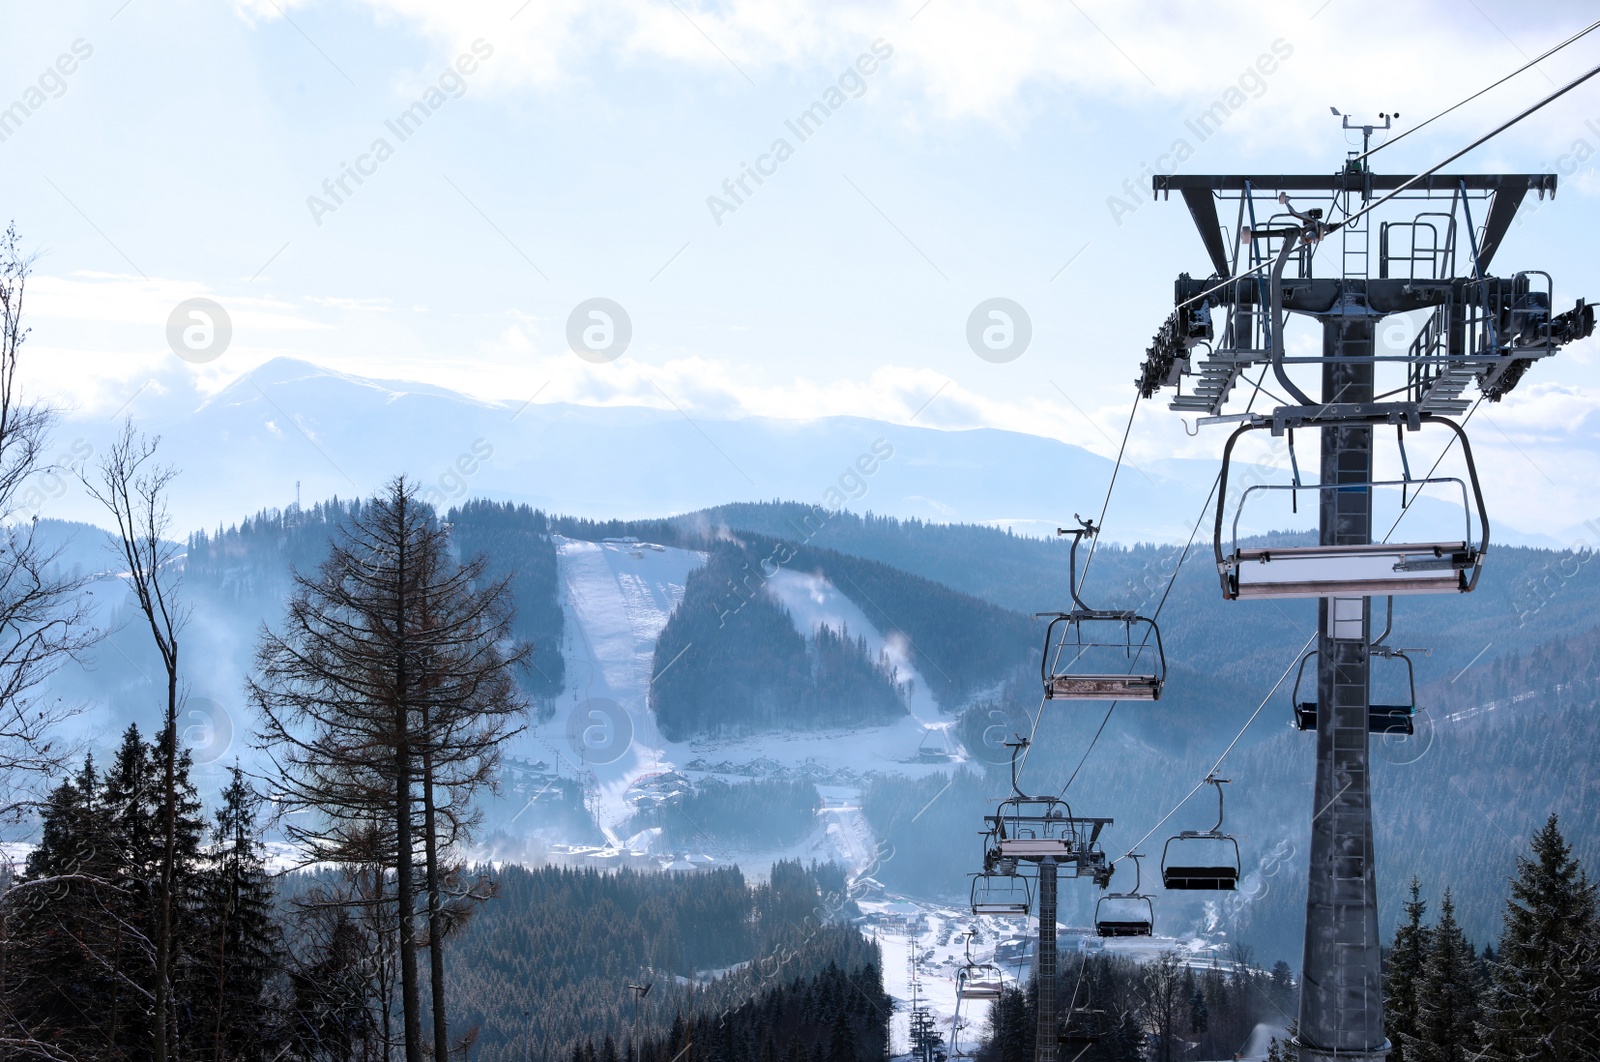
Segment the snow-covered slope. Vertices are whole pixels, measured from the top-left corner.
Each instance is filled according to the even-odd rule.
[[[891,770],[912,775],[948,768],[962,756],[924,682],[914,650],[899,638],[886,638],[850,600],[821,577],[781,570],[767,585],[807,636],[823,623],[865,637],[872,652],[885,652],[912,686],[911,714],[890,725],[846,730],[769,733],[741,738],[668,742],[660,735],[647,703],[653,668],[669,668],[675,661],[655,662],[655,640],[682,598],[688,574],[706,561],[703,553],[632,541],[591,542],[557,538],[558,569],[566,627],[567,682],[557,701],[554,718],[519,737],[509,755],[561,765],[565,774],[584,780],[589,807],[607,837],[619,842],[641,786],[656,778],[715,776],[736,782],[786,769],[808,772],[822,784],[826,805],[813,834],[786,852],[714,853],[756,870],[782,857],[833,858],[856,870],[872,859],[874,840],[859,809],[859,782],[871,772]]]

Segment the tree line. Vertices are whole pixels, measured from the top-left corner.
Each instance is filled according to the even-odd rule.
[[[1269,973],[1250,966],[1246,948],[1234,960],[1197,969],[1171,950],[1142,965],[1118,956],[1085,954],[1061,959],[1057,983],[1058,1034],[1065,1058],[1086,1062],[1173,1062],[1186,1058],[1229,1058],[1248,1051],[1260,1023],[1280,1025],[1291,1020],[1296,992],[1288,965],[1279,961]],[[980,1062],[1032,1062],[1037,1038],[1037,984],[1030,980],[1026,988],[1008,987],[990,1009],[985,1029],[986,1037],[976,1056]]]

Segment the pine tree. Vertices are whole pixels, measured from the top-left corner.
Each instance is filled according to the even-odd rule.
[[[54,788],[45,805],[40,843],[28,856],[21,882],[6,894],[5,982],[1,987],[8,1036],[32,1037],[81,1056],[112,1053],[116,1035],[114,1025],[99,1027],[89,1016],[99,1016],[102,1022],[116,1014],[118,984],[114,973],[91,961],[90,956],[112,959],[119,968],[123,961],[112,946],[116,933],[102,905],[118,898],[111,885],[114,849],[92,759],[86,759],[78,775]],[[138,952],[130,937],[127,952]]]
[[[1431,931],[1427,957],[1415,986],[1415,1032],[1407,1036],[1406,1057],[1416,1062],[1465,1062],[1476,1059],[1478,1052],[1479,989],[1474,969],[1476,954],[1455,920],[1455,907],[1451,892],[1447,889],[1441,902],[1440,918]]]
[[[406,1062],[423,1062],[417,899],[426,895],[434,1056],[449,1056],[443,942],[464,914],[446,903],[451,850],[470,839],[477,822],[471,795],[495,779],[501,742],[519,729],[514,720],[525,708],[511,675],[527,656],[527,648],[509,642],[510,607],[506,581],[483,585],[484,562],[452,563],[448,538],[413,484],[401,476],[336,537],[316,577],[297,574],[282,632],[265,631],[257,649],[257,674],[248,688],[265,721],[259,744],[273,749],[283,770],[278,796],[285,808],[315,811],[317,820],[287,828],[310,862],[324,860],[394,869],[404,1046]]]
[[[1393,1046],[1389,1057],[1391,1062],[1410,1062],[1406,1048],[1417,1032],[1417,985],[1430,949],[1430,929],[1421,923],[1428,904],[1420,900],[1420,882],[1414,876],[1410,885],[1410,899],[1404,907],[1407,919],[1397,930],[1387,960],[1385,972],[1385,1016],[1388,1036]]]
[[[1501,1062],[1561,1062],[1580,1057],[1594,1057],[1600,1050],[1600,961],[1597,957],[1596,892],[1560,832],[1555,814],[1532,838],[1533,858],[1520,857],[1505,915],[1505,924],[1491,978],[1482,1031],[1486,1057]]]
[[[136,726],[129,726],[106,774],[100,777],[89,759],[77,776],[55,789],[46,807],[40,846],[29,857],[22,884],[16,888],[16,911],[8,926],[5,997],[10,1003],[12,1029],[49,1041],[76,1056],[145,1059],[158,1041],[155,1003],[187,991],[182,976],[172,976],[167,993],[158,993],[160,926],[165,861],[163,734],[154,746],[144,743]],[[199,804],[188,778],[187,754],[174,756],[172,893],[177,925],[184,925],[195,894]],[[180,975],[184,957],[192,953],[188,934],[168,935],[172,955],[167,970]],[[170,1031],[182,1032],[181,1021],[189,1009],[185,1000],[171,1009]]]
[[[196,1015],[191,1040],[211,1058],[244,1060],[273,1058],[279,1050],[273,1002],[268,996],[269,988],[283,962],[280,931],[273,918],[273,894],[256,828],[257,797],[235,764],[215,817],[212,847],[200,879],[196,923],[197,949],[192,961],[193,1005]]]

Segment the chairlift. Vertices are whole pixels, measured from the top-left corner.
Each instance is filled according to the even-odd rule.
[[[1487,513],[1467,435],[1457,423],[1401,403],[1386,407],[1368,404],[1360,406],[1289,407],[1268,418],[1242,423],[1229,438],[1224,450],[1214,535],[1214,551],[1225,598],[1304,598],[1462,592],[1474,590],[1490,540]],[[1370,492],[1377,487],[1399,487],[1403,494],[1434,484],[1450,484],[1460,490],[1465,531],[1461,540],[1339,545],[1240,547],[1239,522],[1246,502],[1257,492],[1287,491],[1297,504],[1300,493],[1313,492],[1321,502],[1340,492]],[[1294,427],[1330,428],[1380,425],[1394,423],[1400,436],[1403,479],[1356,483],[1301,484],[1293,454]],[[1224,520],[1233,446],[1247,432],[1264,427],[1288,432],[1294,482],[1287,484],[1252,484],[1242,492],[1232,523],[1232,543],[1224,546]],[[1426,422],[1445,424],[1461,443],[1468,479],[1452,476],[1412,477],[1404,450],[1404,431],[1417,430]],[[1480,532],[1475,542],[1473,532],[1474,511]]]
[[[1110,893],[1100,898],[1096,904],[1094,920],[1097,935],[1101,937],[1150,937],[1153,933],[1153,904],[1151,898],[1140,893],[1142,855],[1130,854],[1135,863],[1136,875],[1133,889],[1127,893]]]
[[[1079,528],[1058,530],[1058,534],[1072,536],[1069,576],[1069,586],[1074,608],[1068,612],[1040,613],[1037,618],[1050,617],[1041,664],[1041,676],[1046,700],[1119,700],[1158,701],[1167,673],[1160,632],[1154,621],[1129,610],[1103,610],[1090,608],[1081,601],[1075,557],[1080,541],[1096,536],[1100,529],[1078,516]],[[1125,661],[1124,671],[1106,670],[1113,660]]]
[[[1230,781],[1212,776],[1206,777],[1205,783],[1216,786],[1219,800],[1219,815],[1216,825],[1208,831],[1184,831],[1168,840],[1163,850],[1162,863],[1163,885],[1167,890],[1201,891],[1235,891],[1243,867],[1236,839],[1222,831],[1224,813],[1222,785]]]
[[[1393,626],[1393,597],[1387,599],[1386,623],[1383,632],[1368,645],[1369,658],[1397,659],[1405,665],[1408,695],[1406,701],[1400,704],[1369,704],[1368,727],[1370,733],[1413,735],[1416,698],[1413,662],[1408,654],[1417,651],[1430,654],[1431,650],[1400,649],[1385,644]],[[1313,649],[1302,656],[1291,698],[1296,726],[1300,731],[1313,731],[1317,729],[1318,705],[1317,700],[1301,701],[1300,692],[1307,662],[1319,652]]]
[[[1011,874],[999,871],[986,871],[973,875],[970,898],[973,915],[1024,916],[1030,914],[1032,897],[1028,879],[1015,873],[1015,865]]]
[[[971,956],[971,947],[974,931],[968,930],[965,941],[965,963],[957,973],[957,1000],[972,1000],[979,1001],[1000,999],[1003,976],[1000,967],[991,962],[978,962]]]
[[[1398,660],[1405,665],[1409,695],[1403,704],[1370,704],[1368,711],[1368,729],[1370,733],[1385,734],[1413,735],[1416,704],[1414,669],[1411,659],[1403,650],[1374,647],[1370,653],[1374,657]],[[1302,656],[1293,694],[1294,716],[1296,728],[1301,731],[1316,731],[1318,723],[1318,704],[1316,700],[1301,701],[1300,688],[1307,661],[1318,654],[1314,649]]]

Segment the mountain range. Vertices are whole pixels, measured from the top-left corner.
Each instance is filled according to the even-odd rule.
[[[163,437],[163,455],[182,468],[171,495],[177,529],[213,528],[265,507],[283,507],[297,500],[370,495],[401,471],[418,480],[441,510],[474,496],[596,518],[643,518],[780,498],[901,518],[1008,528],[1031,536],[1049,536],[1075,513],[1097,518],[1116,464],[1086,448],[1038,436],[996,429],[942,430],[853,417],[717,419],[670,408],[481,400],[430,385],[352,376],[293,359],[279,357],[206,396],[188,377],[175,377],[138,393],[126,408],[140,428]],[[1217,474],[1217,461],[1169,459],[1120,469],[1105,524],[1112,542],[1182,542],[1190,536]],[[70,418],[56,435],[62,464],[82,469],[108,443],[116,422],[99,416]],[[34,514],[95,522],[103,520],[69,478],[35,496]],[[1555,546],[1556,539],[1521,532],[1495,515],[1496,541]],[[1282,515],[1295,526],[1311,526],[1307,504]],[[1435,503],[1430,497],[1412,511],[1417,516]]]

